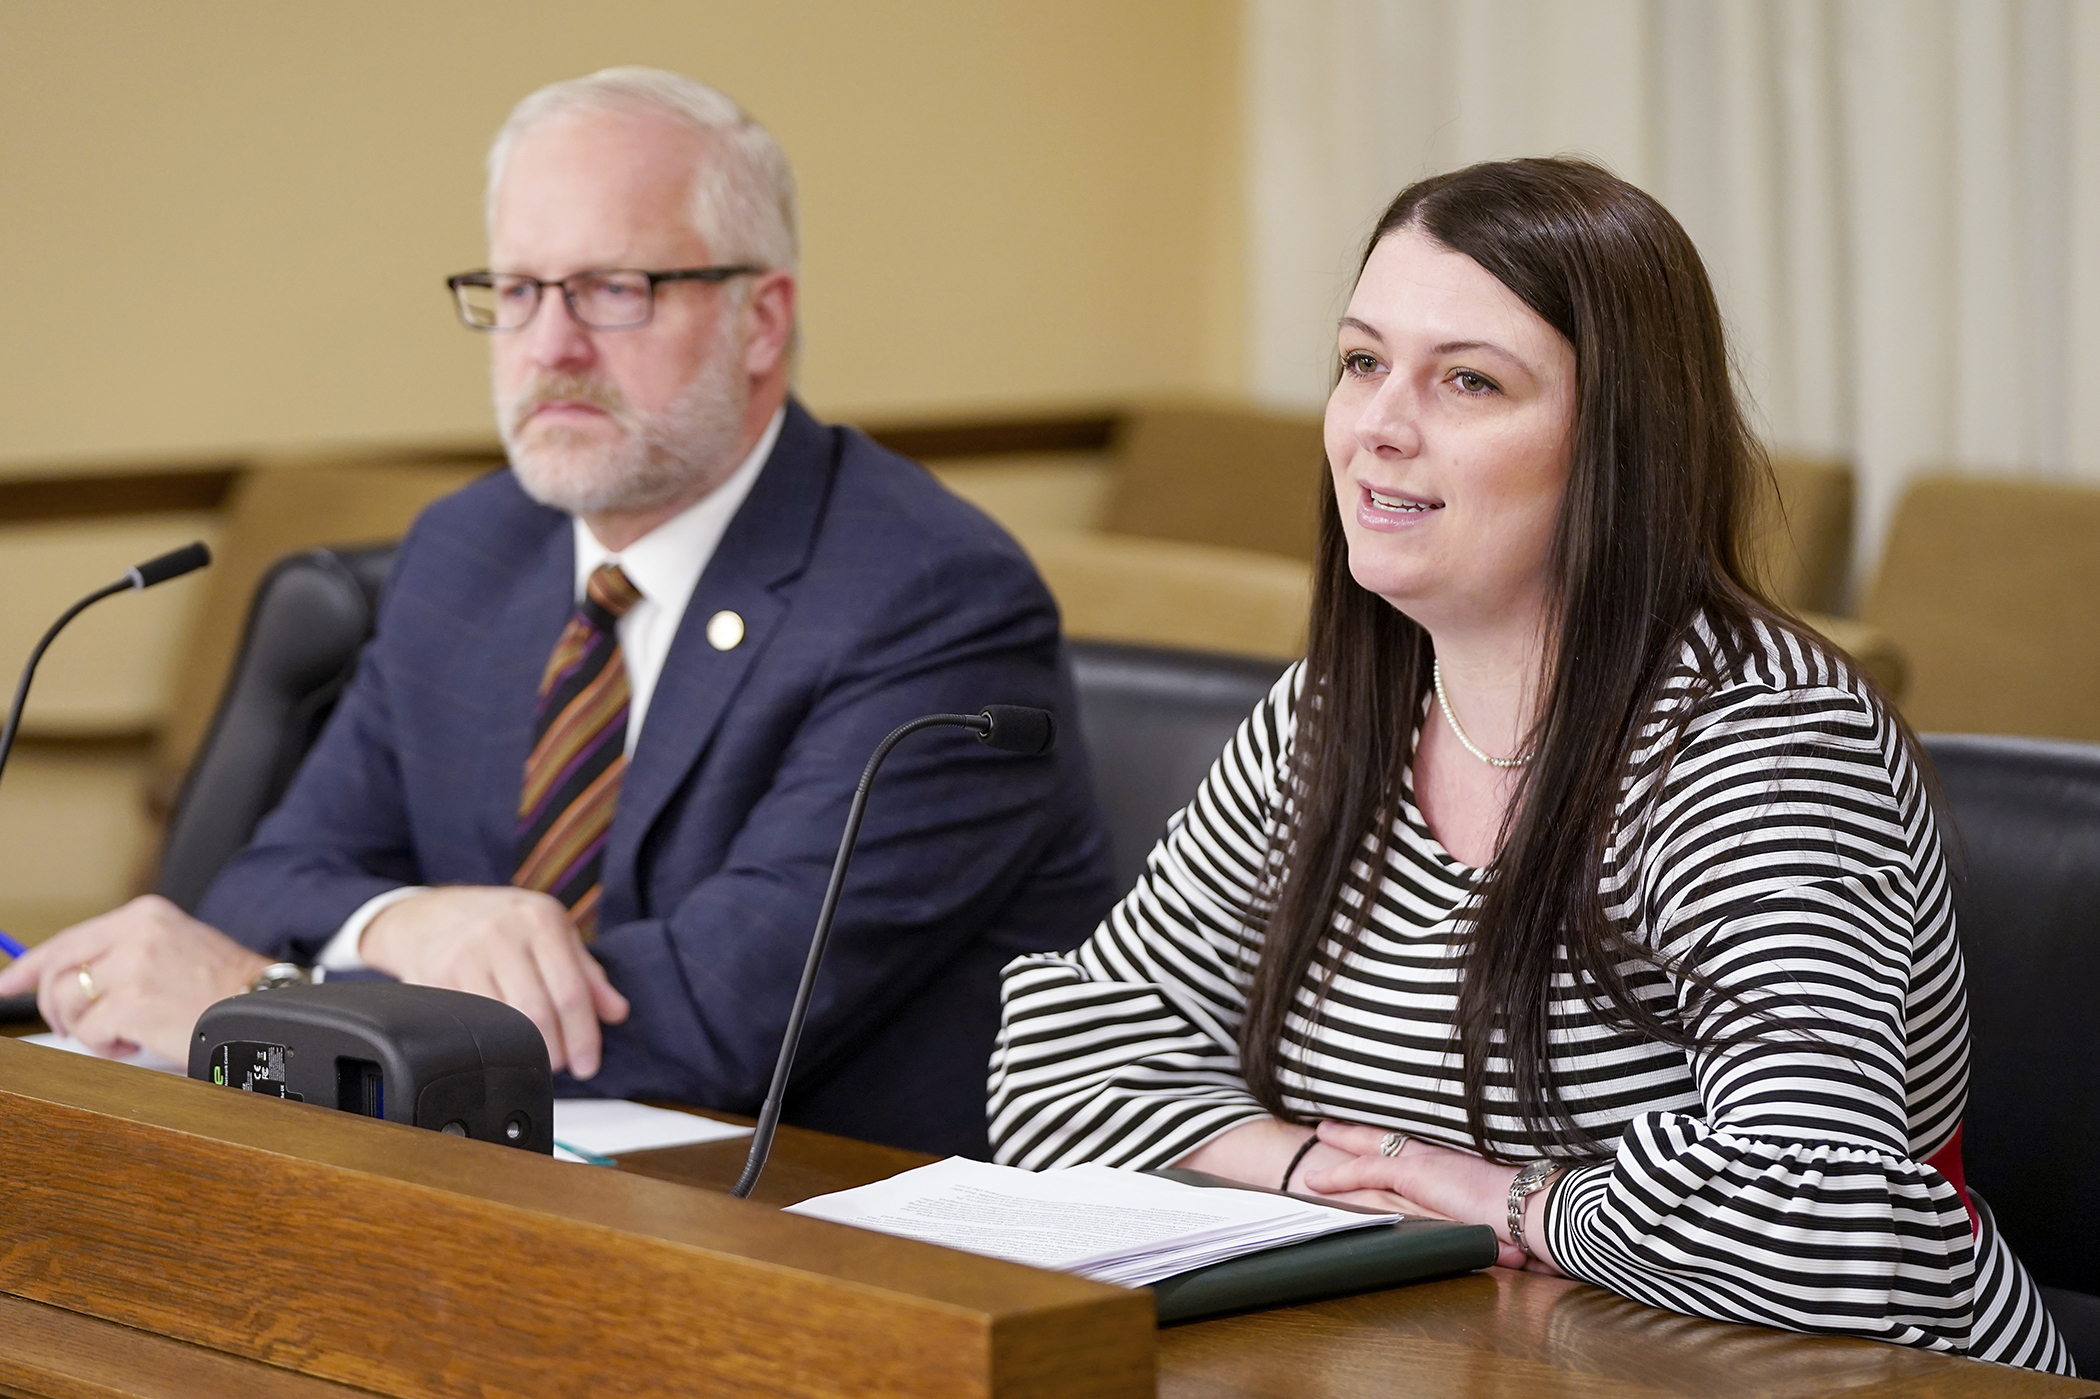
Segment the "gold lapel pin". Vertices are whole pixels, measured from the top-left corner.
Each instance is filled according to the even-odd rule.
[[[736,647],[744,637],[745,629],[743,619],[734,611],[722,609],[711,616],[706,627],[706,638],[716,650],[727,651]]]

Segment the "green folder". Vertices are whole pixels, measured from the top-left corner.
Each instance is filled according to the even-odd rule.
[[[1229,1312],[1298,1303],[1472,1271],[1495,1263],[1498,1241],[1490,1226],[1411,1218],[1389,1225],[1351,1230],[1245,1255],[1185,1272],[1152,1284],[1158,1321],[1163,1325]],[[1196,1186],[1261,1189],[1205,1173],[1170,1167],[1147,1173]],[[1334,1208],[1357,1208],[1323,1200]]]

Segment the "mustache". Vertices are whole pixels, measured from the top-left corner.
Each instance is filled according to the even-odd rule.
[[[624,397],[615,386],[597,379],[565,374],[545,374],[536,376],[525,384],[508,406],[505,415],[507,429],[513,433],[519,431],[533,412],[546,404],[556,402],[582,402],[603,411],[621,428],[630,427],[630,415]]]

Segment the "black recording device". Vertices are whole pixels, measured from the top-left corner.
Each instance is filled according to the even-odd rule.
[[[551,1073],[544,1037],[527,1015],[499,1001],[459,991],[380,980],[356,980],[287,987],[241,995],[216,1003],[200,1015],[190,1044],[189,1078],[548,1154],[554,1149]]]
[[[935,714],[912,720],[892,731],[877,745],[856,788],[820,910],[767,1097],[761,1108],[745,1166],[731,1194],[747,1199],[766,1164],[784,1104],[787,1087],[817,975],[875,774],[890,751],[904,738],[925,728],[948,726],[967,728],[983,743],[998,750],[1032,756],[1048,753],[1055,745],[1055,719],[1049,711],[1024,706],[992,705],[975,715]]]

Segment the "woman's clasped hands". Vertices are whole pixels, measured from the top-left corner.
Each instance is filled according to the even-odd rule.
[[[1299,1189],[1348,1202],[1409,1215],[1488,1224],[1497,1232],[1500,1266],[1557,1274],[1544,1244],[1543,1205],[1547,1191],[1526,1199],[1525,1239],[1534,1256],[1528,1256],[1505,1237],[1508,1191],[1520,1168],[1496,1164],[1478,1155],[1370,1126],[1323,1120],[1317,1130],[1321,1144],[1347,1154],[1318,1153],[1295,1183]],[[1389,1137],[1403,1136],[1397,1154],[1385,1154]]]

